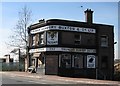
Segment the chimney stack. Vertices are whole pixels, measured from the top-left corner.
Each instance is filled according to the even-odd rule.
[[[41,19],[40,21],[39,19],[39,23],[44,23],[45,21],[45,19]]]
[[[85,14],[85,20],[88,24],[92,24],[93,22],[93,14],[92,16],[93,11],[91,9],[87,9],[85,12],[84,10]]]

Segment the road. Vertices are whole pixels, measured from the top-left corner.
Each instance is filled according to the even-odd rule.
[[[63,81],[59,82],[61,81],[49,81],[51,80],[47,81],[49,80],[39,79],[35,79],[24,77],[13,76],[3,75],[2,78],[2,82],[3,86],[4,86],[5,83],[5,86],[18,86],[18,85],[22,86],[40,86],[38,85],[47,86],[62,86],[60,85],[65,86],[79,86],[77,85],[82,86],[87,86],[89,85],[78,84],[71,82]],[[96,85],[91,85],[94,86]],[[17,85],[15,84],[19,84]]]
[[[75,84],[73,83],[68,82],[64,81],[59,82],[61,81],[58,81],[47,80],[41,79],[37,79],[33,78],[35,79],[31,78],[23,77],[14,76],[2,75],[2,84]]]
[[[13,74],[12,75],[8,73],[3,73],[2,76],[2,83],[3,85],[1,86],[41,86],[39,85],[46,86],[55,86],[53,85],[58,86],[62,86],[60,85],[65,86],[113,86],[112,84],[106,85],[108,84],[90,84],[84,83],[80,81],[80,82],[75,81],[77,80],[74,81],[69,79],[65,80],[60,80],[60,77],[58,81],[58,79],[53,79],[49,78],[51,79],[41,78],[35,78],[25,77],[28,75],[24,76],[20,76]],[[120,85],[114,85],[115,86],[120,86]],[[88,80],[87,82],[89,82]]]

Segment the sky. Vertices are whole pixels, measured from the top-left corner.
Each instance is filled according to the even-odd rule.
[[[15,26],[18,20],[18,12],[20,12],[22,8],[26,5],[32,12],[32,23],[38,22],[38,20],[43,19],[47,20],[48,19],[54,19],[52,18],[59,19],[64,19],[76,21],[80,21],[85,22],[85,18],[84,11],[88,8],[92,9],[94,11],[93,16],[93,21],[94,23],[98,23],[105,24],[114,25],[115,39],[115,41],[118,41],[118,2],[9,2],[5,1],[7,2],[1,2],[0,5],[0,10],[2,14],[1,19],[2,19],[0,27],[0,46],[1,44],[0,51],[0,58],[4,56],[6,54],[10,53],[10,52],[12,48],[7,45],[6,43],[10,40],[9,37],[12,33],[13,35],[13,30],[12,30]],[[118,58],[118,42],[115,46],[115,58]],[[81,7],[82,6],[84,7]]]

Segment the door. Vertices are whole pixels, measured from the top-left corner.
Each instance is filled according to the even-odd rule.
[[[50,74],[57,75],[58,73],[58,55],[50,55],[46,56],[46,66],[45,64],[46,67],[45,74]]]

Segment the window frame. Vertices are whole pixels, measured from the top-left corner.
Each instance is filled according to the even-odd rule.
[[[84,59],[83,60],[84,56],[82,54],[74,54],[74,55],[72,55],[72,58],[74,58],[72,59],[72,67],[74,67],[74,68],[83,68],[84,67],[83,64],[84,64]],[[82,67],[81,64],[78,63],[80,61],[80,62],[82,62]],[[78,64],[78,67],[75,65]],[[80,61],[82,57],[82,61]],[[75,62],[78,61],[77,63]],[[76,59],[75,57],[77,57]],[[77,59],[79,59],[77,60]],[[75,60],[76,60],[76,61]],[[78,61],[79,60],[79,61]]]
[[[39,33],[39,45],[41,45],[45,44],[44,41],[44,31],[43,33]]]
[[[76,45],[80,45],[81,43],[81,34],[76,34],[74,34],[74,44]],[[77,37],[79,35],[78,39]]]
[[[71,68],[72,68],[72,59],[71,54],[63,54],[59,55],[59,67],[68,69]],[[67,61],[68,59],[70,63],[67,65],[66,66]],[[68,57],[64,56],[67,55],[68,55]],[[65,62],[65,64],[63,63]],[[64,59],[64,62],[63,61]]]
[[[32,35],[32,46],[35,46],[36,42],[36,35]]]
[[[108,40],[109,42],[108,37],[107,35],[101,35],[100,42],[101,40],[101,42],[100,46],[103,47],[108,47]]]

